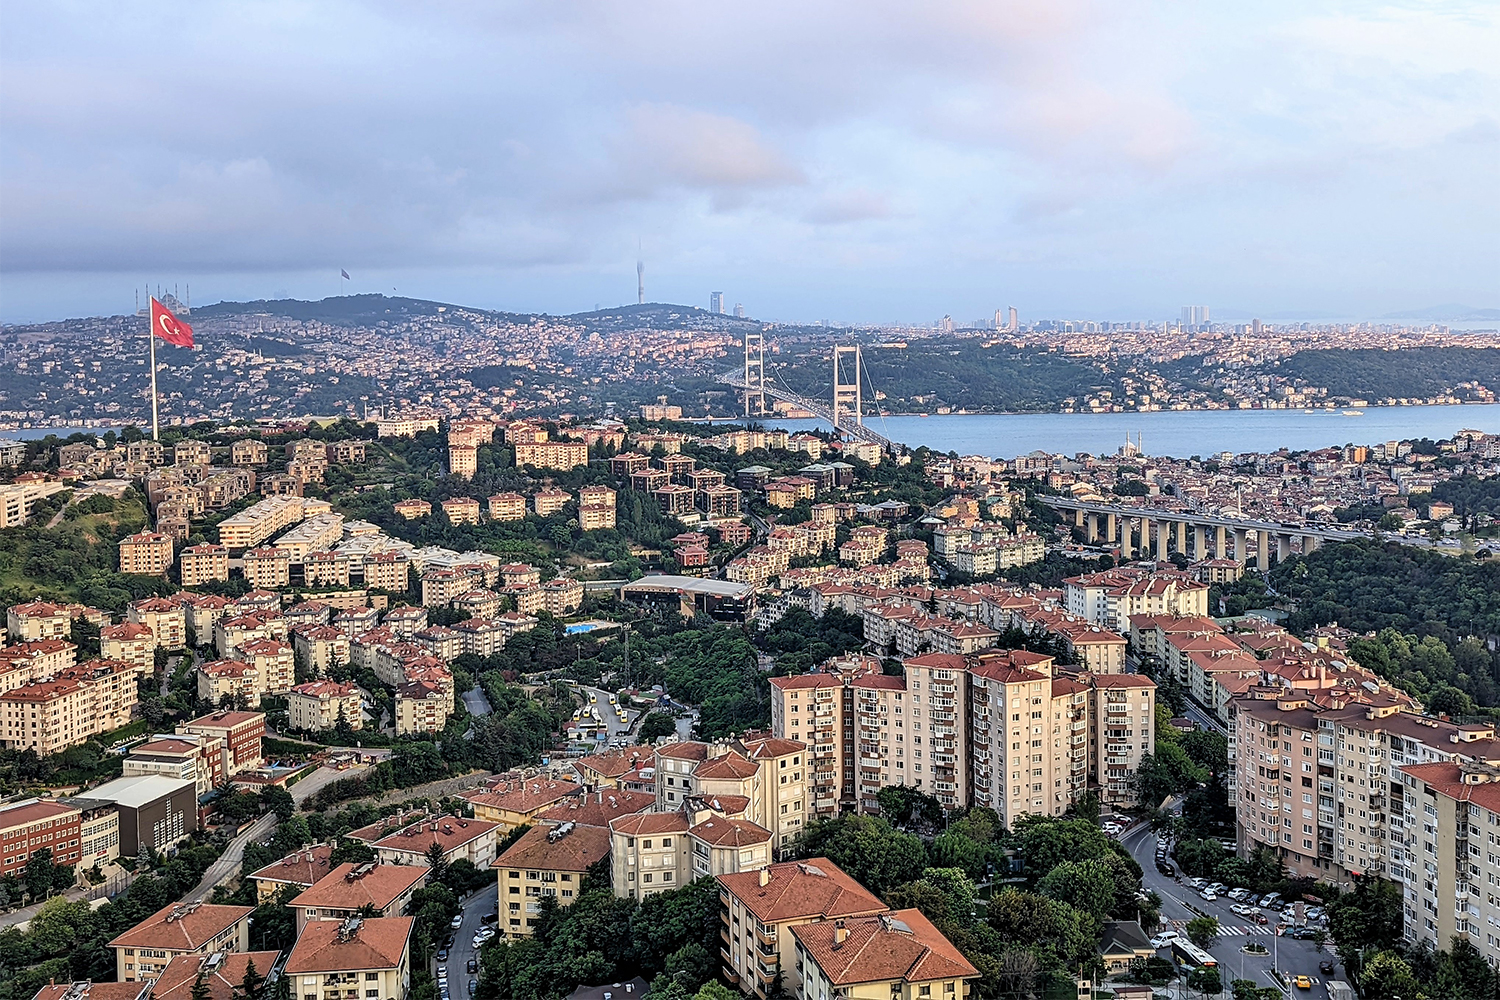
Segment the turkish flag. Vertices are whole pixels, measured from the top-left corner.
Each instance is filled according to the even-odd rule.
[[[194,344],[193,330],[191,326],[182,321],[153,296],[150,300],[151,322],[153,335],[177,346],[192,348]]]

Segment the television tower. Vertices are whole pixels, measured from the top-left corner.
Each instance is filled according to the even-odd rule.
[[[641,254],[639,240],[638,243],[638,259],[637,264],[638,286],[638,304],[644,304],[644,263]]]

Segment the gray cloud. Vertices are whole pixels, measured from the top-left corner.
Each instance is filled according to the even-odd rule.
[[[1485,299],[1500,261],[1482,233],[1496,224],[1493,109],[1500,100],[1500,74],[1484,56],[1500,39],[1493,8],[1350,10],[1286,4],[1214,10],[1080,1],[963,0],[917,5],[881,0],[705,5],[676,0],[563,4],[341,2],[129,7],[83,1],[9,8],[0,64],[0,318],[85,310],[117,293],[121,275],[198,279],[225,296],[264,294],[267,283],[325,295],[324,273],[343,265],[401,286],[502,307],[587,308],[613,287],[630,294],[636,239],[650,245],[653,289],[697,301],[702,286],[756,288],[763,316],[918,317],[985,313],[1000,295],[1027,308],[1160,307],[1194,286],[1232,297],[1306,303],[1308,276],[1323,270],[1322,306],[1380,312],[1422,301]],[[1242,256],[1244,246],[1289,248]]]

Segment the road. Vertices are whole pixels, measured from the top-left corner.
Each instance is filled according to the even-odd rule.
[[[1185,936],[1184,923],[1198,915],[1188,904],[1220,920],[1222,937],[1210,950],[1218,961],[1226,990],[1230,981],[1240,978],[1253,979],[1260,986],[1279,986],[1270,974],[1274,959],[1287,976],[1308,975],[1314,983],[1312,990],[1287,990],[1301,998],[1320,1000],[1328,996],[1324,975],[1317,969],[1320,961],[1336,957],[1331,950],[1317,951],[1313,942],[1275,935],[1274,924],[1263,927],[1233,913],[1231,900],[1204,901],[1184,882],[1180,884],[1160,874],[1155,867],[1156,837],[1147,824],[1125,837],[1124,843],[1144,870],[1143,884],[1162,898],[1162,929],[1174,929]],[[1246,955],[1240,949],[1252,940],[1270,949],[1266,955]],[[1334,978],[1344,979],[1341,966]]]
[[[253,840],[261,840],[271,836],[280,822],[274,813],[268,813],[257,820],[248,828],[233,839],[218,859],[211,865],[198,885],[183,899],[193,901],[206,899],[216,886],[233,876],[242,864],[245,847]],[[320,789],[334,780],[349,776],[362,768],[356,767],[341,771],[328,767],[321,767],[292,787],[291,792],[294,801],[299,807]]]
[[[462,904],[463,925],[456,931],[450,931],[453,944],[447,959],[439,963],[434,957],[432,973],[436,977],[438,966],[447,966],[451,1000],[468,1000],[467,983],[469,979],[478,979],[478,974],[466,972],[468,960],[478,961],[479,951],[472,946],[473,935],[482,927],[481,916],[496,911],[498,898],[497,883],[493,882],[479,890]]]

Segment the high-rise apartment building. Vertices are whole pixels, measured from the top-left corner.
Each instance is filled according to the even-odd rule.
[[[1401,848],[1410,861],[1402,881],[1405,937],[1434,951],[1449,949],[1455,938],[1466,938],[1492,966],[1500,961],[1500,846],[1500,767],[1470,762],[1442,762],[1403,766],[1391,777],[1401,785],[1405,805]]]
[[[1429,857],[1407,843],[1421,823],[1420,804],[1408,794],[1399,770],[1407,765],[1500,760],[1500,745],[1493,725],[1460,725],[1403,711],[1399,705],[1350,705],[1334,709],[1321,709],[1304,695],[1292,693],[1274,699],[1240,698],[1233,703],[1234,723],[1230,740],[1231,794],[1236,810],[1240,850],[1244,855],[1263,845],[1275,849],[1293,874],[1346,883],[1353,874],[1377,874],[1402,882],[1418,877]]]
[[[121,573],[157,576],[165,575],[173,560],[173,539],[168,535],[152,532],[141,532],[121,539],[118,544]]]
[[[820,672],[772,679],[772,732],[808,743],[813,816],[835,815],[842,809],[877,811],[879,788],[903,784],[933,796],[950,809],[976,803],[993,809],[1007,821],[1024,814],[1059,815],[1091,787],[1109,804],[1127,804],[1135,798],[1128,778],[1154,744],[1155,686],[1145,676],[1083,672],[1070,675],[1054,670],[1052,658],[1017,650],[986,650],[975,654],[929,653],[904,660],[904,677],[884,676],[878,660],[864,656],[828,662]]]
[[[725,312],[724,305],[724,294],[720,291],[712,291],[710,297],[709,312],[716,314],[722,314]]]

